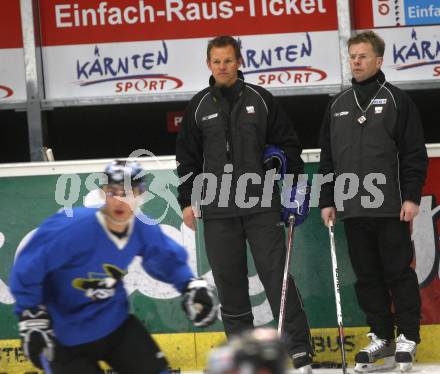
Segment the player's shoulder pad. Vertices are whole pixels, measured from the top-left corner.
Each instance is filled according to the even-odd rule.
[[[59,211],[48,218],[39,226],[39,231],[49,231],[55,234],[66,234],[70,232],[75,232],[78,230],[85,230],[91,227],[90,223],[96,220],[95,216],[96,214],[97,208],[87,208],[82,207],[78,208],[74,208],[70,211],[65,211],[64,209],[60,209]]]

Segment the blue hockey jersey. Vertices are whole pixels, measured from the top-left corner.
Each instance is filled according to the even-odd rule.
[[[127,236],[121,239],[112,234],[106,227],[102,213],[98,209],[82,208],[74,208],[72,217],[68,217],[63,213],[58,213],[48,218],[39,228],[17,257],[10,276],[10,289],[16,300],[16,313],[20,313],[25,309],[45,305],[52,318],[54,331],[57,339],[61,344],[69,346],[91,342],[107,335],[119,327],[127,318],[129,311],[128,299],[122,279],[134,257],[141,256],[144,269],[151,276],[161,281],[172,284],[181,293],[190,279],[194,276],[187,263],[187,254],[184,248],[162,233],[158,225],[146,225],[134,216],[129,226]]]

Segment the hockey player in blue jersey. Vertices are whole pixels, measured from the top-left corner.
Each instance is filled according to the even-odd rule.
[[[133,213],[139,208],[136,198],[146,189],[141,167],[135,162],[114,161],[104,170],[108,180],[103,187],[106,196],[105,205],[100,209],[74,208],[72,218],[58,212],[42,223],[17,257],[10,276],[10,288],[16,300],[16,312],[19,318],[19,329],[25,354],[37,367],[42,368],[41,353],[47,358],[53,374],[94,374],[103,373],[97,361],[106,361],[118,374],[136,374],[159,373],[167,370],[168,364],[163,354],[139,320],[129,313],[129,302],[122,281],[129,265],[135,256],[141,256],[143,267],[147,273],[158,280],[172,284],[183,296],[182,304],[184,310],[195,326],[207,326],[216,320],[218,304],[212,290],[204,279],[196,279],[187,262],[186,250],[162,233],[158,225],[146,224]]]

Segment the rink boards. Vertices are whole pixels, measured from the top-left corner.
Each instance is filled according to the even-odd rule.
[[[185,371],[201,371],[206,368],[206,361],[211,348],[224,342],[225,337],[222,332],[194,333],[155,334],[154,337],[166,355],[173,369]],[[25,358],[20,347],[20,340],[0,340],[0,374],[33,374],[40,373]],[[329,364],[341,362],[341,353],[337,343],[338,333],[336,328],[324,328],[322,329],[312,329],[312,336],[316,351],[315,361]],[[440,358],[438,347],[438,340],[440,336],[440,325],[424,325],[421,330],[422,342],[419,346],[416,358],[416,363],[440,363]],[[350,368],[354,366],[354,354],[369,342],[365,334],[369,331],[364,327],[346,327],[345,332],[348,342],[346,346],[347,360]],[[437,371],[431,371],[432,374],[440,373],[440,365]],[[105,370],[110,374],[112,370]],[[104,364],[103,368],[108,369]]]
[[[46,217],[59,209],[67,209],[71,206],[92,205],[98,202],[94,192],[93,173],[102,171],[108,160],[0,165],[0,314],[0,373],[37,373],[26,361],[20,349],[15,318],[13,313],[14,301],[8,290],[8,277],[19,243]],[[141,319],[163,348],[173,368],[184,370],[200,370],[205,366],[207,351],[224,339],[220,320],[206,330],[196,329],[189,324],[180,307],[180,298],[176,291],[169,286],[154,280],[142,271],[138,263],[133,263],[124,281],[131,301],[133,312]],[[315,190],[310,216],[304,224],[295,230],[291,268],[303,297],[306,311],[311,326],[317,361],[340,362],[340,348],[338,344],[330,254],[327,232],[320,222],[320,213],[316,205],[316,194]],[[427,183],[424,189],[420,215],[414,223],[413,238],[416,256],[415,267],[419,280],[422,298],[422,343],[419,347],[417,358],[419,362],[440,362],[440,354],[436,342],[440,337],[439,221],[440,209],[436,201],[440,201],[440,153],[436,147],[429,147],[430,163]],[[187,248],[190,264],[195,272],[212,282],[212,276],[205,257],[202,237],[203,227],[199,223],[199,235],[195,235],[182,226],[181,214],[176,199],[177,178],[174,172],[175,162],[173,157],[164,157],[142,162],[148,171],[147,180],[151,195],[143,210],[159,220],[163,230]],[[353,361],[354,353],[366,343],[365,319],[357,304],[353,288],[354,276],[348,259],[342,225],[336,225],[336,240],[344,324],[346,328],[346,348],[349,362]],[[250,258],[250,291],[256,325],[275,326],[266,299]],[[302,155],[306,161],[306,171],[311,178],[317,169],[318,152],[309,151]]]

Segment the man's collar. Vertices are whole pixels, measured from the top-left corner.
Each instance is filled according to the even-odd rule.
[[[230,89],[233,96],[238,96],[242,90],[244,85],[244,77],[243,73],[239,70],[237,72],[238,77],[237,79],[232,86],[228,87],[228,89]],[[220,97],[224,96],[221,93],[221,87],[216,86],[214,76],[213,78],[212,74],[209,80],[210,87],[211,93],[215,96]]]
[[[385,81],[385,77],[384,73],[380,70],[378,72],[369,78],[363,81],[359,82],[357,82],[353,77],[352,80],[352,84],[358,86],[363,86],[368,85],[372,82],[377,82],[380,84],[384,83]]]

